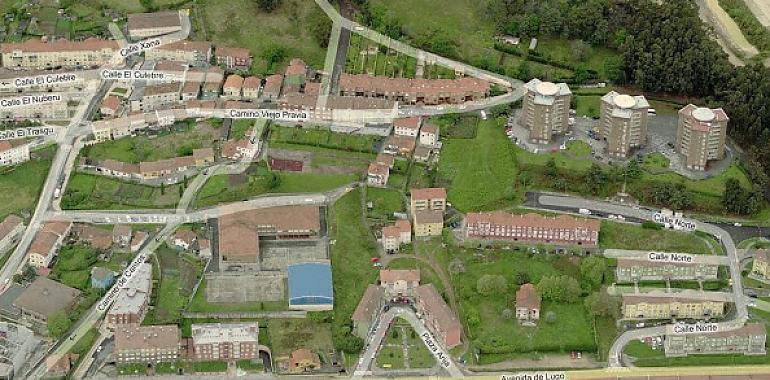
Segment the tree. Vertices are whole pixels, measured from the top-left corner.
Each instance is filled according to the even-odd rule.
[[[604,288],[599,291],[592,293],[584,300],[584,304],[587,310],[594,316],[599,316],[610,317],[616,319],[620,317],[621,302],[619,297],[611,296]]]
[[[607,269],[607,263],[602,257],[594,256],[590,256],[581,260],[580,265],[580,272],[583,289],[588,290],[595,289],[600,286],[604,278],[604,274]]]
[[[497,275],[485,274],[478,279],[477,284],[477,292],[482,295],[487,296],[493,294],[497,294],[504,293],[507,289],[508,284],[506,279],[501,275]]]
[[[268,71],[272,71],[274,65],[285,60],[288,54],[286,49],[284,46],[273,43],[265,47],[260,56],[264,60],[266,61],[268,67]]]
[[[554,157],[550,157],[546,163],[545,168],[545,173],[548,177],[555,178],[558,174],[558,170],[555,159]]]
[[[522,285],[530,282],[530,277],[528,273],[523,271],[520,271],[516,273],[515,277],[515,281],[517,285]]]
[[[48,317],[47,324],[49,334],[57,339],[62,337],[70,328],[71,322],[69,318],[64,311],[58,311]]]
[[[624,170],[624,174],[627,179],[637,179],[641,177],[642,171],[638,160],[633,159],[625,166]]]
[[[570,43],[570,47],[572,55],[572,58],[579,62],[585,61],[592,53],[592,47],[583,40],[576,40]]]
[[[266,12],[270,12],[277,8],[280,4],[281,0],[257,0],[257,4],[260,9]]]
[[[24,283],[29,283],[33,281],[37,276],[37,272],[36,272],[35,268],[28,264],[25,264],[22,270],[21,279]]]
[[[164,195],[165,193],[165,182],[161,182],[160,189],[161,195]]]
[[[564,275],[554,275],[550,276],[544,276],[537,285],[536,288],[542,300],[552,301],[559,303],[572,303],[577,301],[581,293],[581,289],[578,281],[571,277]]]
[[[585,183],[586,185],[592,193],[596,193],[600,190],[605,187],[608,178],[606,174],[601,166],[594,162],[586,173],[585,176]]]
[[[308,15],[306,21],[307,28],[313,38],[321,48],[326,48],[328,44],[332,28],[332,23],[330,18],[324,13],[320,7],[315,7]]]
[[[507,320],[511,319],[513,315],[513,311],[511,309],[507,308],[503,310],[501,316],[503,320]]]

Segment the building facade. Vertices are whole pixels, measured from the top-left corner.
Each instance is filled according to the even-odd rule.
[[[516,293],[516,317],[521,323],[528,324],[536,324],[539,319],[540,314],[541,302],[540,298],[533,284],[527,283],[522,285]]]
[[[179,329],[176,325],[141,326],[136,324],[122,326],[115,331],[115,343],[113,355],[117,363],[148,363],[173,362],[179,359],[181,348],[181,339]]]
[[[551,217],[532,213],[520,215],[512,214],[501,211],[482,213],[468,213],[465,218],[463,227],[466,237],[473,239],[510,241],[525,243],[540,243],[560,245],[578,245],[588,247],[597,247],[601,224],[598,220],[590,219],[581,219],[566,215]]]
[[[416,237],[441,236],[443,229],[443,211],[426,210],[424,211],[418,211],[413,214],[414,229],[414,233]]]
[[[446,349],[450,349],[461,344],[462,326],[452,311],[432,284],[418,286],[415,290],[416,300],[415,305],[419,316],[421,316],[426,326],[433,334],[442,346]]]
[[[0,142],[0,166],[5,166],[16,165],[30,160],[30,144],[23,140],[4,140]]]
[[[419,286],[420,280],[420,270],[402,269],[384,269],[379,272],[380,286],[384,289],[386,297],[400,297],[405,296],[410,297],[414,295],[415,289]]]
[[[675,325],[667,325],[664,346],[665,356],[670,357],[679,357],[694,354],[729,354],[766,355],[766,329],[763,323],[748,323],[740,328],[708,333],[692,333],[684,334],[675,332]]]
[[[143,13],[136,13],[128,14],[127,19],[127,24],[126,28],[131,39],[136,40],[159,36],[172,33],[177,32],[182,30],[182,16],[179,11],[167,11],[165,12]]]
[[[626,283],[642,281],[685,280],[717,280],[719,265],[704,262],[686,263],[681,263],[650,261],[646,258],[617,258],[616,281],[619,283]]]
[[[385,252],[392,253],[399,252],[401,244],[407,244],[411,243],[411,225],[408,220],[400,219],[395,222],[395,225],[384,227],[382,230],[382,245]]]
[[[209,63],[212,53],[212,46],[210,42],[202,41],[193,41],[183,40],[159,46],[145,51],[145,59],[150,60],[167,60],[181,62],[197,66]]]
[[[363,339],[366,339],[384,305],[385,297],[384,291],[381,287],[371,284],[369,284],[351,318],[353,323],[353,334]]]
[[[193,324],[191,328],[192,334],[193,354],[195,360],[247,360],[254,359],[259,357],[259,347],[258,340],[259,330],[257,322],[251,322],[247,323],[223,323]]]
[[[626,158],[632,150],[646,144],[649,104],[644,96],[631,96],[611,91],[601,98],[600,134],[607,143],[608,156],[620,158]]]
[[[19,43],[7,43],[0,45],[1,63],[3,68],[15,69],[36,70],[53,69],[59,67],[79,67],[100,66],[110,63],[119,49],[117,41],[90,38],[82,41],[59,40],[52,42],[45,42],[38,40],[30,40]]]
[[[686,169],[705,171],[708,161],[724,159],[725,153],[725,145],[727,130],[727,126],[729,119],[722,109],[710,109],[689,104],[679,111],[676,147],[677,152],[684,156]]]
[[[525,84],[526,93],[523,100],[523,105],[519,120],[519,124],[530,131],[530,141],[537,143],[547,143],[551,141],[553,135],[565,133],[569,127],[569,112],[572,93],[566,83],[559,83],[543,82],[538,79],[534,79]]]
[[[623,317],[627,319],[705,319],[718,318],[724,316],[725,306],[725,301],[721,299],[701,297],[688,298],[684,296],[646,295],[629,295],[623,295]]]
[[[418,189],[414,188],[410,190],[410,208],[413,214],[419,211],[438,211],[445,212],[447,205],[446,199],[447,197],[445,188],[428,188]]]

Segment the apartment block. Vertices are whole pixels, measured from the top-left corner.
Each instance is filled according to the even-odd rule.
[[[543,82],[538,79],[534,79],[525,84],[526,93],[523,100],[523,107],[518,121],[520,125],[530,130],[530,141],[537,143],[547,143],[551,141],[553,135],[565,133],[569,127],[569,116],[570,102],[572,93],[566,83],[559,83]]]
[[[170,107],[180,102],[180,85],[177,83],[165,83],[163,84],[159,84],[147,86],[143,88],[143,93],[138,104],[134,101],[132,101],[132,109],[135,111],[139,110],[143,112],[147,112]]]
[[[32,267],[39,268],[48,268],[55,257],[64,240],[68,235],[72,226],[72,222],[46,222],[32,241],[28,250],[28,262]]]
[[[601,98],[600,134],[607,143],[608,156],[626,159],[632,149],[640,147],[646,143],[649,104],[644,96],[632,96],[611,91]]]
[[[193,356],[195,360],[247,360],[254,359],[259,357],[259,347],[258,340],[259,330],[257,322],[251,322],[247,323],[221,323],[193,324],[191,327],[192,336]]]
[[[677,152],[683,155],[685,160],[685,165],[688,169],[701,171],[706,169],[708,161],[722,159],[725,155],[725,143],[729,118],[722,109],[710,109],[689,104],[680,110],[677,133],[676,148]]]
[[[384,290],[380,287],[373,284],[369,284],[351,318],[353,325],[353,334],[363,339],[366,339],[379,314],[384,305],[385,297]]]
[[[4,140],[0,142],[0,166],[7,166],[19,164],[28,161],[30,158],[30,144],[23,140]]]
[[[177,32],[182,30],[182,16],[179,11],[167,11],[165,12],[143,13],[136,13],[128,14],[127,19],[127,29],[129,37],[134,40],[138,40]]]
[[[447,194],[445,188],[425,188],[421,189],[410,189],[410,208],[412,212],[431,210],[434,211],[440,211],[444,212],[446,210],[447,202],[446,203]]]
[[[386,297],[414,296],[414,292],[420,284],[421,275],[419,270],[413,269],[384,269],[379,272],[380,286],[384,289]]]
[[[245,48],[227,47],[216,47],[214,55],[215,55],[217,65],[222,66],[230,70],[240,69],[247,70],[249,69],[252,63],[252,58],[250,50]]]
[[[136,324],[122,326],[115,331],[115,343],[113,355],[117,363],[146,363],[173,362],[180,358],[181,344],[181,339],[179,329],[176,325],[141,326]]]
[[[423,105],[460,104],[466,102],[481,100],[488,96],[491,88],[490,83],[480,79],[469,77],[454,79],[393,78],[363,74],[356,75],[350,74],[341,74],[339,81],[340,96],[358,97],[381,98],[409,105],[425,104]]]
[[[109,329],[117,329],[125,325],[140,324],[144,318],[148,309],[149,301],[152,289],[152,265],[148,263],[143,263],[138,268],[132,280],[125,287],[120,289],[115,301],[110,309],[106,314],[105,320]]]
[[[23,120],[31,119],[36,120],[54,120],[67,119],[69,116],[67,101],[69,96],[61,94],[31,94],[28,96],[34,96],[38,99],[42,99],[43,101],[31,104],[11,107],[0,107],[0,121]],[[5,96],[4,100],[10,98]]]
[[[457,346],[461,343],[462,327],[457,318],[438,292],[432,284],[418,286],[415,290],[416,300],[415,305],[418,313],[422,318],[426,326],[433,334],[442,346],[446,349],[450,349]]]
[[[599,233],[601,225],[599,221],[594,219],[581,219],[566,215],[551,217],[532,213],[519,215],[508,213],[501,211],[482,213],[468,213],[465,218],[463,227],[467,238],[474,239],[510,241],[525,243],[540,243],[562,245],[576,245],[595,248],[598,244]]]
[[[647,257],[621,257],[617,259],[616,276],[617,283],[628,283],[642,281],[687,280],[716,280],[718,276],[719,263],[714,256],[701,255],[695,258],[693,262],[652,261]]]
[[[159,46],[145,51],[145,59],[150,60],[167,60],[176,61],[198,66],[209,63],[212,53],[212,43],[204,41],[193,41],[183,40]]]
[[[19,43],[10,43],[0,44],[0,53],[2,57],[2,67],[12,69],[39,70],[48,70],[60,67],[81,67],[100,66],[110,63],[120,47],[116,41],[90,38],[82,41],[57,40],[52,42],[44,42],[40,40],[30,40]]]
[[[419,144],[422,145],[431,147],[436,146],[439,140],[439,127],[435,125],[431,124],[425,123],[422,127],[420,131]]]
[[[646,294],[623,294],[623,317],[628,319],[705,319],[718,318],[724,316],[726,300],[719,297],[700,293],[689,296],[679,293],[670,294],[666,293],[650,293]]]
[[[407,244],[411,243],[411,225],[408,220],[400,219],[396,221],[394,225],[383,227],[382,232],[382,244],[385,251],[389,253],[394,253],[399,251],[402,244]]]
[[[421,124],[421,120],[418,116],[409,118],[395,119],[393,122],[393,134],[401,136],[418,137]]]
[[[434,210],[425,210],[423,211],[416,211],[413,215],[414,233],[416,237],[441,236],[443,229],[443,212]]]
[[[724,325],[724,331],[696,333],[677,333],[677,325],[667,325],[664,346],[665,356],[670,357],[679,357],[694,354],[723,354],[766,355],[766,329],[764,324],[758,323],[748,323],[740,328],[732,328],[722,324],[717,325],[721,330]]]

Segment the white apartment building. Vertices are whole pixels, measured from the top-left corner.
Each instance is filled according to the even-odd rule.
[[[0,142],[0,166],[4,166],[15,165],[30,160],[30,144],[23,140],[5,140]]]
[[[119,49],[117,41],[90,38],[83,41],[75,41],[59,40],[52,42],[44,42],[40,40],[30,40],[19,43],[7,43],[0,45],[1,63],[4,68],[29,70],[38,69],[51,69],[59,67],[84,67],[104,65],[112,61]]]
[[[188,63],[194,65],[199,65],[208,63],[212,54],[212,43],[203,41],[191,41],[184,40],[163,45],[145,51],[145,59],[150,60],[168,60]]]

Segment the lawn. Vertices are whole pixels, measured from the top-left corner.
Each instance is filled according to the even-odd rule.
[[[18,214],[22,210],[27,210],[31,212],[34,208],[40,192],[49,170],[56,150],[56,146],[52,146],[32,152],[32,159],[29,161],[20,165],[0,169],[0,221],[10,214]]]
[[[584,142],[579,140],[567,141],[566,150],[560,150],[548,153],[532,153],[517,146],[514,147],[516,154],[517,162],[521,163],[522,168],[533,166],[544,167],[552,158],[557,167],[569,171],[576,172],[585,171],[591,166],[594,161],[591,157],[591,146]]]
[[[381,48],[374,42],[352,33],[347,52],[345,72],[352,74],[361,74],[365,73],[373,75],[396,77],[414,78],[416,73],[417,60],[414,58],[389,49]]]
[[[253,362],[250,360],[238,360],[236,363],[238,369],[248,372],[264,372],[264,366],[261,361],[257,362]]]
[[[430,117],[427,122],[428,123],[433,124],[439,127],[439,132],[442,138],[447,138],[451,139],[460,138],[465,138],[470,139],[476,136],[477,131],[480,120],[479,116],[475,113],[467,113],[465,114],[448,114]]]
[[[404,359],[403,350],[402,346],[386,346],[381,349],[377,355],[376,360],[376,366],[381,368],[394,369],[401,369],[405,368],[404,363]]]
[[[68,245],[61,248],[54,266],[49,276],[52,279],[60,282],[68,286],[83,290],[90,288],[90,273],[91,269],[98,261],[98,251],[89,246],[77,245],[72,246]]]
[[[385,188],[380,188],[370,187],[366,189],[367,201],[372,203],[372,209],[369,210],[369,217],[379,219],[394,219],[393,214],[396,212],[405,212],[405,202],[403,194],[396,190]]]
[[[320,168],[328,166],[333,166],[347,168],[354,168],[363,173],[367,170],[369,163],[375,160],[376,155],[373,153],[365,153],[353,151],[347,151],[336,149],[325,148],[308,145],[304,145],[291,143],[271,142],[269,145],[271,149],[277,149],[304,152],[311,156],[310,165],[314,168]]]
[[[211,40],[216,46],[233,46],[249,48],[254,57],[254,71],[259,74],[281,72],[290,59],[296,57],[304,59],[310,66],[320,70],[323,66],[325,51],[313,37],[307,25],[308,16],[321,10],[312,1],[290,0],[281,1],[276,9],[268,13],[259,9],[256,2],[248,0],[207,0],[199,3],[203,20],[198,20],[204,27],[206,33],[201,35],[199,39]],[[279,58],[274,67],[268,67],[268,63],[264,58],[267,54]]]
[[[178,323],[181,319],[181,314],[198,280],[202,274],[203,266],[198,260],[186,254],[182,254],[164,244],[156,250],[155,255],[158,265],[153,265],[153,278],[159,281],[159,285],[154,289],[152,294],[153,306],[142,324],[150,325],[159,324]]]
[[[628,249],[639,250],[650,250],[699,254],[710,254],[710,250],[706,242],[693,233],[689,233],[663,229],[659,230],[647,229],[640,226],[636,225],[606,221],[602,221],[600,234],[599,243],[602,248]]]
[[[267,331],[270,341],[272,353],[275,358],[288,358],[289,354],[293,351],[300,348],[307,348],[319,354],[322,358],[328,353],[333,351],[331,328],[331,324],[327,323],[314,322],[310,319],[271,319],[267,321]]]
[[[410,167],[408,189],[417,188],[426,188],[433,187],[436,172],[435,168],[433,169],[425,165],[416,163],[412,163]]]
[[[173,208],[179,200],[181,184],[177,184],[159,187],[155,187],[129,182],[125,182],[102,176],[75,172],[71,176],[67,188],[63,195],[61,204],[63,209],[87,210],[102,209],[111,209],[115,210],[126,209],[146,209]]]
[[[315,147],[367,153],[375,153],[376,144],[381,140],[381,137],[368,135],[346,134],[333,132],[327,129],[319,128],[281,127],[275,125],[270,128],[269,142],[274,142],[313,146]]]
[[[83,148],[81,155],[97,161],[109,159],[130,163],[148,162],[171,158],[191,155],[194,149],[213,147],[214,143],[219,137],[219,132],[205,123],[196,124],[192,123],[176,123],[173,132],[165,131],[160,136],[148,136],[126,137],[97,144]]]
[[[479,123],[477,135],[474,139],[455,139],[445,140],[443,149],[438,167],[438,172],[442,181],[449,187],[448,198],[459,211],[488,210],[498,209],[515,202],[519,197],[514,185],[517,173],[516,162],[516,157],[513,146],[505,136],[503,127],[504,119],[490,119]]]
[[[237,175],[217,175],[210,177],[198,193],[194,205],[199,208],[211,206],[222,203],[247,200],[252,197],[268,193],[305,193],[326,192],[343,186],[358,181],[358,176],[354,174],[330,174],[283,172],[271,172],[265,165],[260,163],[252,166],[246,173]]]
[[[243,139],[252,128],[256,122],[252,119],[234,119],[231,127],[230,134],[230,139],[234,140],[238,140]]]

